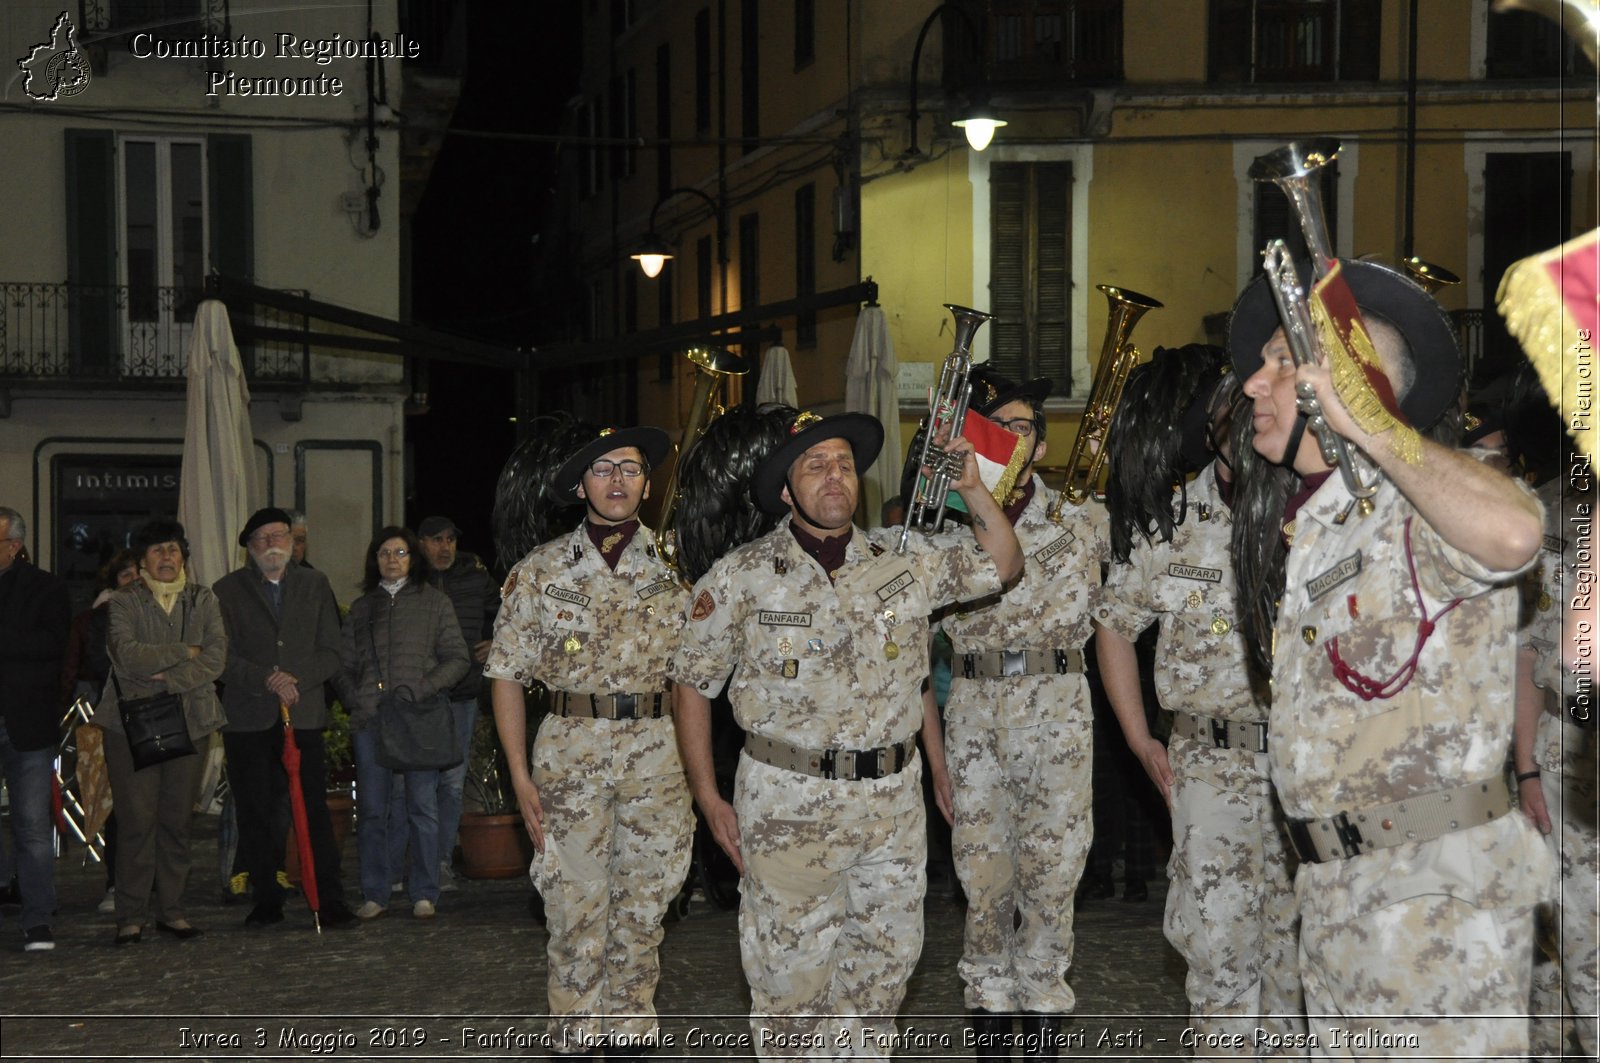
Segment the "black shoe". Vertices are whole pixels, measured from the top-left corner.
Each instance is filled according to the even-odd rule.
[[[980,1009],[973,1009],[969,1021],[972,1032],[976,1059],[1009,1059],[1011,1055],[1011,1040],[1013,1028],[1013,1016],[1008,1013],[993,1013]]]
[[[140,943],[142,939],[142,928],[136,927],[130,931],[125,931],[119,930],[114,939],[114,946],[120,946],[132,945]]]
[[[262,928],[283,922],[284,917],[281,905],[257,904],[247,916],[244,921],[245,927],[251,929]]]
[[[1147,901],[1148,897],[1148,891],[1147,884],[1141,880],[1125,881],[1121,901],[1134,903]]]
[[[1024,1048],[1024,1058],[1051,1061],[1058,1060],[1061,1016],[1050,1014],[1024,1013],[1021,1018]]]
[[[344,902],[337,902],[323,907],[319,914],[320,924],[323,928],[335,928],[351,925],[357,922],[357,916]]]
[[[24,933],[24,951],[29,952],[54,950],[56,946],[50,927],[42,924],[28,928]]]
[[[179,940],[189,940],[203,935],[204,931],[200,928],[192,925],[180,927],[163,922],[158,920],[155,924],[158,931],[170,935]]]

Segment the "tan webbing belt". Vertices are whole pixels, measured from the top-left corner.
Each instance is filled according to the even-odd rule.
[[[1266,722],[1246,722],[1206,716],[1197,713],[1177,712],[1173,722],[1173,733],[1201,744],[1227,749],[1231,748],[1252,750],[1257,753],[1266,753],[1268,746],[1268,726]]]
[[[1355,812],[1345,812],[1320,820],[1289,820],[1289,835],[1301,861],[1322,862],[1354,856],[1407,843],[1429,841],[1455,831],[1475,827],[1506,815],[1512,808],[1511,798],[1503,775]]]
[[[552,710],[560,716],[615,720],[653,719],[662,717],[665,711],[670,711],[670,702],[663,709],[668,695],[663,692],[633,694],[599,695],[562,692],[553,692]]]
[[[997,650],[963,653],[959,652],[954,655],[953,664],[959,675],[965,678],[992,678],[1034,675],[1080,673],[1084,672],[1084,657],[1081,649],[1065,650]]]
[[[900,771],[909,763],[916,748],[917,738],[913,736],[892,745],[868,750],[811,750],[774,738],[747,733],[744,750],[754,759],[772,766],[820,778],[853,781],[882,778]]]

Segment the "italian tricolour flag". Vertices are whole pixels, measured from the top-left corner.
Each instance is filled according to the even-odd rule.
[[[962,436],[972,442],[982,481],[999,504],[1004,506],[1030,453],[1031,440],[1008,431],[982,415],[968,410],[963,422]],[[953,510],[964,513],[968,509],[953,489],[947,494],[946,505]]]

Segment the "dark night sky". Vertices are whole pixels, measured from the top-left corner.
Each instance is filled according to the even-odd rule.
[[[540,338],[537,318],[532,312],[532,243],[554,180],[554,146],[515,140],[451,136],[442,148],[413,224],[411,313],[418,324],[516,347],[532,347]],[[433,512],[451,516],[462,529],[462,545],[493,563],[490,517],[496,478],[514,443],[512,374],[481,367],[434,362],[429,383],[431,412],[408,419],[407,437],[412,449],[416,493],[407,501],[406,518],[411,526]],[[469,56],[463,90],[451,126],[457,129],[527,133],[555,133],[565,101],[576,91],[580,4],[570,0],[537,3],[485,4],[461,0],[467,11]]]

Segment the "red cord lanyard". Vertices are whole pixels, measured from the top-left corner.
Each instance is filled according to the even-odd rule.
[[[1349,690],[1365,701],[1389,699],[1401,692],[1415,675],[1422,650],[1443,617],[1462,603],[1462,598],[1455,598],[1432,617],[1426,616],[1426,608],[1417,575],[1411,540],[1412,517],[1407,517],[1403,526],[1405,551],[1412,587],[1422,619],[1418,622],[1416,642],[1411,656],[1387,679],[1378,681],[1365,676],[1347,664],[1339,653],[1337,635],[1328,641],[1326,651],[1335,677]]]

